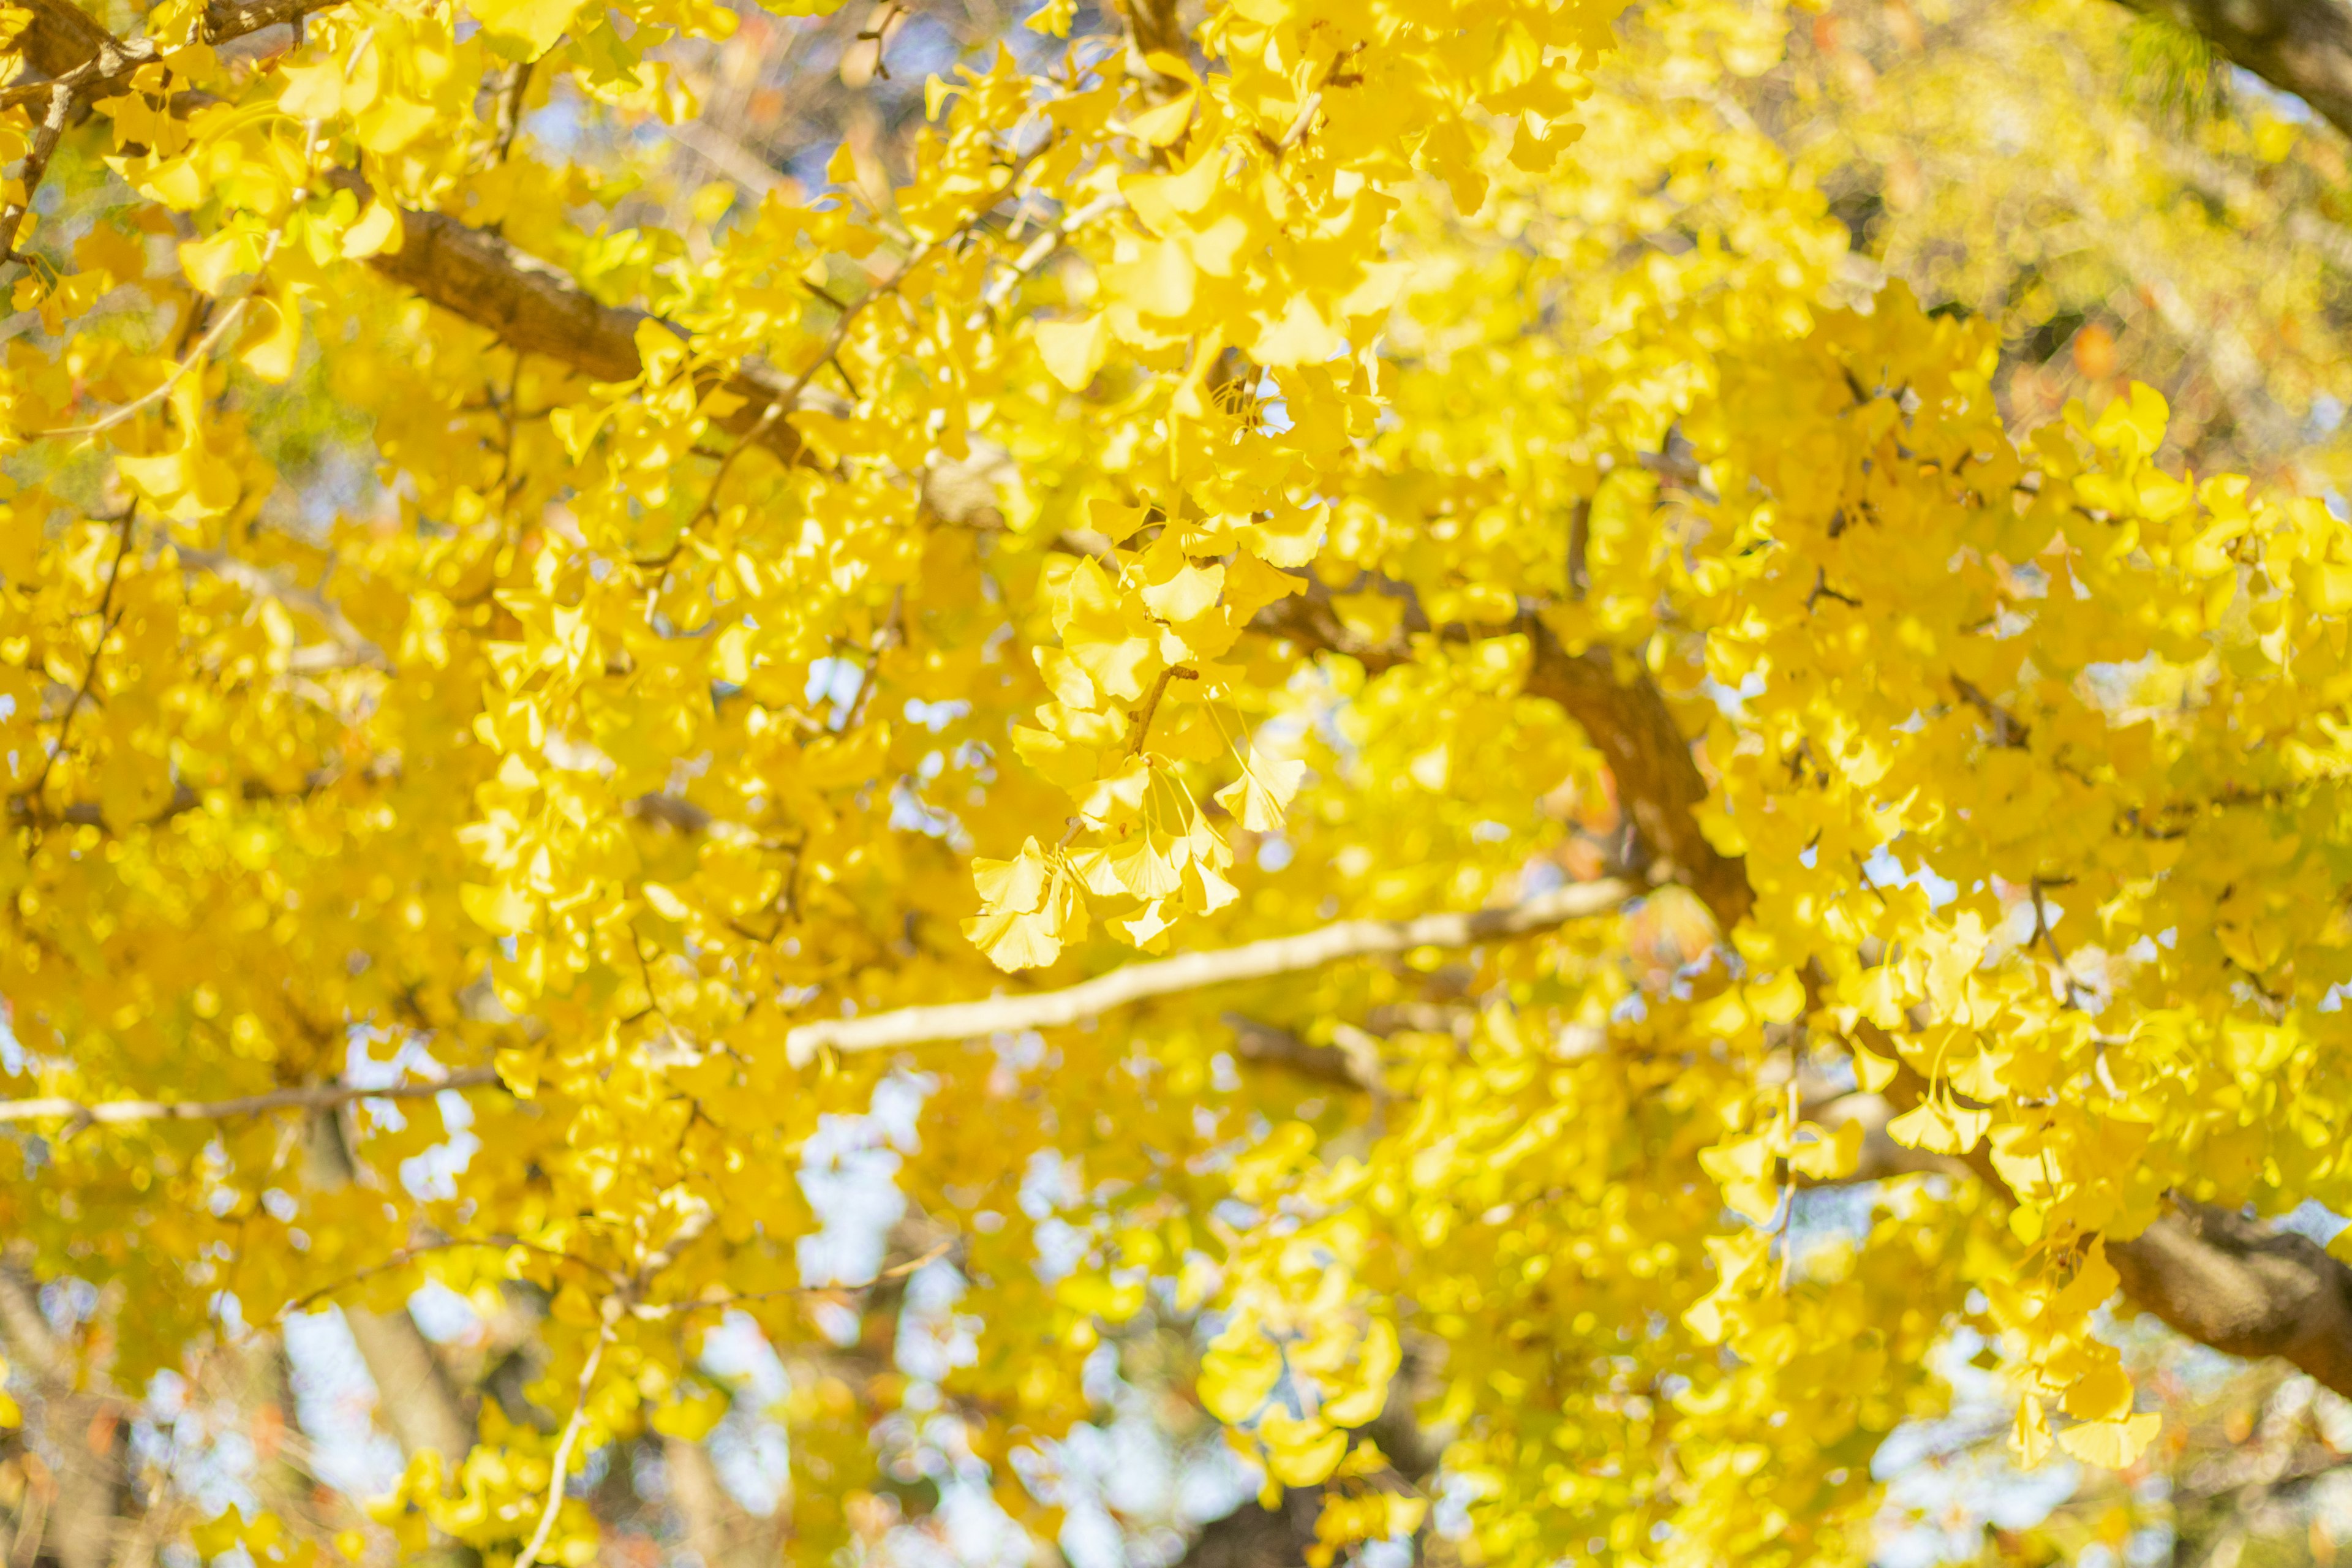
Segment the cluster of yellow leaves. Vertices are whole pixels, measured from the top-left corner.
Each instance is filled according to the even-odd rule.
[[[17,293],[43,324],[0,364],[11,478],[0,537],[0,973],[31,1093],[229,1097],[421,1058],[499,1069],[454,1193],[324,1177],[299,1131],[268,1122],[60,1131],[0,1205],[47,1269],[120,1284],[141,1302],[121,1375],[176,1363],[231,1291],[251,1324],[394,1253],[421,1226],[529,1242],[434,1258],[453,1289],[530,1277],[552,1293],[544,1401],[566,1407],[618,1279],[635,1292],[579,1415],[589,1446],[677,1418],[704,1305],[741,1296],[778,1340],[810,1339],[793,1245],[816,1226],[794,1163],[823,1119],[864,1110],[896,1061],[791,1058],[795,1022],[986,992],[1007,968],[1107,968],[1134,947],[1215,942],[1507,899],[1576,866],[1609,783],[1587,736],[1528,684],[1535,636],[1664,687],[1710,770],[1706,827],[1758,895],[1738,931],[1712,934],[1684,898],[1447,967],[1430,956],[920,1058],[934,1089],[901,1185],[959,1231],[977,1350],[948,1380],[1010,1511],[1034,1523],[1009,1461],[1088,1417],[1081,1358],[1165,1300],[1222,1313],[1200,1394],[1274,1484],[1327,1486],[1323,1549],[1410,1534],[1424,1519],[1363,1436],[1398,1384],[1426,1398],[1485,1562],[1851,1563],[1866,1555],[1874,1444],[1938,1397],[1927,1354],[1962,1321],[2000,1341],[2027,1391],[2019,1444],[2121,1464],[2149,1434],[2092,1315],[2115,1289],[2101,1249],[2150,1222],[2168,1186],[2221,1203],[2350,1202],[2340,900],[2352,538],[2319,507],[2158,464],[2167,410],[2139,393],[2013,443],[1992,401],[1990,331],[1852,289],[1821,194],[1714,89],[1771,61],[1783,16],[1704,0],[1654,6],[1605,68],[1613,5],[1512,0],[1237,0],[1212,6],[1192,58],[1073,50],[1035,74],[1008,50],[938,85],[911,180],[881,205],[779,189],[694,239],[606,224],[627,174],[505,144],[496,104],[518,84],[623,116],[689,110],[651,49],[729,18],[676,0],[608,9],[338,6],[264,62],[178,50],[91,132],[125,197]],[[633,374],[600,380],[435,315],[362,268],[412,241],[399,209],[490,226],[607,300],[646,300]],[[1864,1196],[1843,1236],[1800,1236],[1794,1182],[1846,1175],[1856,1147],[1790,1101],[1796,1025],[1816,1066],[1876,1090],[1903,1068],[1928,1087],[1892,1130],[1916,1149],[1989,1157],[2019,1205],[1899,1184]],[[555,1485],[551,1438],[488,1418],[472,1454],[417,1457],[382,1517],[404,1539],[510,1549]],[[1229,1059],[1228,1005],[1333,1044],[1348,1021],[1394,1009],[1369,1130]],[[819,1543],[845,1513],[878,1392],[795,1387],[795,1512]],[[331,403],[373,424],[373,501],[287,505],[288,434]],[[352,1124],[364,1163],[389,1172],[446,1135],[423,1099]],[[1375,658],[1325,658],[1254,628],[1303,592]],[[1031,1178],[1050,1152],[1086,1259],[1049,1284]],[[564,1504],[551,1555],[589,1561],[594,1521]],[[754,405],[744,364],[772,366],[791,397]]]

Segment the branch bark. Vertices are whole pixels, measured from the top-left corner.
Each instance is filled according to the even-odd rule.
[[[2280,1230],[2223,1209],[2175,1196],[2168,1213],[2136,1239],[2108,1243],[2106,1253],[2131,1300],[2177,1331],[2214,1349],[2244,1358],[2281,1357],[2336,1393],[2352,1396],[2352,1272],[2306,1237]]]
[[[709,1568],[762,1568],[777,1560],[781,1543],[776,1521],[753,1515],[740,1505],[726,1489],[708,1447],[703,1443],[665,1435],[660,1443],[673,1504],[684,1527],[681,1545]]]
[[[2346,134],[2352,134],[2352,6],[2342,0],[2121,0],[2137,11],[2170,20],[2199,34],[2226,58],[2284,91],[2301,99]]]
[[[1278,601],[1258,613],[1252,629],[1312,649],[1349,656],[1375,675],[1413,659],[1417,637],[1463,644],[1517,634],[1528,639],[1530,658],[1524,688],[1528,694],[1550,700],[1580,725],[1608,764],[1622,807],[1632,817],[1649,856],[1651,881],[1683,881],[1699,895],[1727,932],[1745,916],[1753,900],[1741,861],[1717,852],[1699,827],[1696,811],[1708,793],[1687,741],[1656,685],[1636,668],[1620,671],[1618,654],[1603,647],[1571,655],[1539,617],[1530,615],[1503,625],[1432,624],[1410,587],[1374,577],[1366,585],[1403,602],[1399,635],[1377,643],[1350,630],[1338,616],[1329,587],[1310,577],[1304,592]]]
[[[641,323],[660,319],[646,311],[602,304],[563,271],[520,251],[504,240],[442,214],[400,209],[403,237],[400,248],[369,258],[374,271],[490,332],[514,352],[544,357],[599,382],[627,382],[643,374],[635,335]],[[61,85],[81,104],[127,92],[136,71],[165,52],[154,39],[117,40],[68,0],[26,0],[35,18],[26,30],[26,56],[50,80],[0,89],[0,108],[50,100]],[[734,435],[754,438],[788,462],[803,450],[798,434],[773,409],[835,403],[760,365],[698,372],[707,392],[720,387],[740,398],[740,406],[713,422]],[[299,5],[291,0],[214,0],[204,30],[207,42],[219,43],[325,8],[335,0]],[[329,181],[366,205],[375,194],[357,172],[341,171]],[[202,104],[202,94],[175,98],[175,103]]]
[[[851,1052],[1066,1026],[1139,1000],[1315,969],[1354,957],[1400,953],[1424,947],[1457,948],[1547,931],[1575,920],[1610,913],[1639,891],[1624,880],[1606,879],[1573,885],[1504,908],[1424,916],[1402,921],[1347,921],[1307,932],[1131,965],[1060,990],[998,997],[982,1001],[906,1008],[871,1016],[802,1025],[787,1034],[787,1051],[794,1063],[806,1063],[821,1047]]]

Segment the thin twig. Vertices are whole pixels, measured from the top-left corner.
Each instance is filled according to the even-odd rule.
[[[57,1119],[85,1124],[118,1124],[153,1121],[193,1121],[223,1120],[284,1109],[323,1110],[360,1100],[423,1098],[441,1092],[495,1085],[499,1079],[492,1068],[457,1071],[438,1081],[416,1081],[375,1087],[325,1085],[286,1089],[235,1099],[213,1101],[115,1100],[88,1103],[62,1097],[0,1100],[0,1123]]]
[[[393,663],[382,648],[358,630],[333,601],[318,590],[302,587],[261,566],[218,551],[183,547],[177,552],[181,564],[206,572],[241,588],[251,597],[272,599],[302,611],[318,619],[348,664],[371,667],[392,674]],[[302,661],[306,669],[322,668],[316,658]]]
[[[191,371],[209,361],[210,355],[260,291],[268,270],[282,244],[284,230],[272,231],[251,282],[213,322],[200,341],[177,363],[159,384],[89,424],[26,432],[26,439],[93,436],[123,424],[148,407],[165,398]]]
[[[699,1310],[732,1308],[745,1303],[782,1298],[823,1295],[869,1289],[887,1281],[909,1276],[951,1251],[956,1243],[952,1238],[904,1263],[881,1270],[864,1282],[781,1287],[766,1290],[708,1295],[656,1306],[638,1305],[631,1308],[632,1315],[644,1319],[662,1319]]]
[[[613,1281],[620,1279],[614,1272],[576,1256],[504,1234],[487,1237],[456,1237],[404,1247],[388,1258],[289,1301],[273,1315],[273,1323],[310,1310],[312,1306],[363,1280],[403,1268],[422,1257],[447,1251],[475,1248],[503,1251],[520,1249],[553,1260],[586,1268]]]
[[[521,126],[523,100],[530,80],[533,67],[530,61],[524,61],[512,66],[509,83],[500,97],[497,127],[496,162],[502,163],[509,160]]]
[[[903,606],[904,590],[903,586],[894,589],[891,604],[883,626],[878,631],[860,674],[859,683],[843,714],[836,732],[845,732],[856,727],[872,695],[880,659],[887,650],[903,639]]]
[[[1129,729],[1125,739],[1125,749],[1129,755],[1141,754],[1159,706],[1170,684],[1176,679],[1200,679],[1198,672],[1186,666],[1172,666],[1163,670],[1147,692],[1141,707],[1131,713]]]
[[[612,1342],[620,1298],[608,1298],[608,1308],[597,1339],[583,1368],[573,1406],[559,1439],[553,1459],[547,1500],[533,1534],[516,1561],[514,1568],[533,1568],[554,1526],[565,1491],[565,1477],[572,1453],[584,1422],[586,1406],[594,1376],[606,1346]]]
[[[120,611],[110,613],[137,510],[135,499],[126,509],[119,523],[118,547],[96,613],[101,619],[101,626],[83,678],[61,717],[55,746],[45,760],[41,771],[20,798],[37,801],[58,759],[67,752],[73,721],[95,685],[107,642],[120,618]]]
[[[1076,230],[1126,206],[1125,195],[1114,191],[1065,214],[1057,222],[1040,232],[1006,271],[992,281],[982,292],[982,306],[991,312],[1002,310],[1017,286],[1053,256]]]

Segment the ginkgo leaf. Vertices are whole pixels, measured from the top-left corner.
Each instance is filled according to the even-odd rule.
[[[1215,793],[1215,799],[1242,819],[1244,826],[1253,832],[1267,833],[1279,831],[1290,800],[1303,780],[1307,770],[1303,762],[1268,757],[1253,747],[1241,778]]]
[[[2038,1467],[2050,1451],[2052,1436],[2045,1413],[2040,1400],[2029,1394],[2021,1398],[2011,1435],[2011,1446],[2021,1466],[2029,1469]]]
[[[2161,1427],[2161,1417],[2152,1412],[2120,1419],[2086,1422],[2068,1426],[2057,1434],[2057,1442],[2069,1455],[2084,1463],[2113,1469],[2124,1468],[2135,1463]]]
[[[481,24],[486,37],[511,58],[532,62],[544,55],[572,25],[583,8],[586,0],[468,0],[467,7]]]
[[[466,884],[459,889],[460,904],[468,917],[488,931],[499,934],[509,934],[531,929],[537,914],[536,901],[519,889],[504,884],[490,886]]]
[[[1180,140],[1189,127],[1195,109],[1197,94],[1189,90],[1178,95],[1163,104],[1137,115],[1128,124],[1129,132],[1155,147],[1166,147]]]
[[[2080,1375],[2066,1391],[2063,1404],[2067,1414],[2083,1422],[2117,1421],[2130,1412],[2134,1393],[2131,1379],[2119,1364],[2096,1367]]]
[[[404,235],[397,209],[380,201],[371,201],[359,218],[344,234],[341,245],[341,255],[348,259],[364,259],[376,255],[395,252],[400,248]]]
[[[1014,913],[1026,913],[1040,909],[1051,871],[1034,837],[1026,840],[1018,855],[1010,860],[976,859],[973,863],[973,881],[989,910]]]
[[[267,299],[256,299],[247,310],[252,323],[237,349],[238,361],[263,381],[282,384],[293,374],[302,341],[300,310],[290,289],[272,290]]]
[[[1248,1421],[1257,1414],[1272,1394],[1282,1373],[1283,1362],[1274,1347],[1254,1333],[1223,1337],[1202,1355],[1196,1390],[1203,1406],[1220,1419],[1234,1426]]]
[[[997,909],[961,922],[964,935],[999,968],[1009,972],[1050,964],[1058,955],[1061,945],[1055,921],[1050,910],[1022,912],[1008,909]]]
[[[648,1424],[660,1435],[697,1442],[705,1436],[727,1413],[730,1405],[726,1395],[716,1390],[707,1390],[656,1407],[648,1417]]]
[[[1167,933],[1174,928],[1174,921],[1162,900],[1153,900],[1135,914],[1111,922],[1126,941],[1139,949],[1149,952],[1158,952],[1163,949]]]
[[[1056,380],[1073,391],[1084,390],[1092,381],[1103,363],[1110,342],[1109,323],[1106,315],[1098,313],[1076,321],[1041,322],[1036,329],[1036,340],[1041,356]]]
[[[1930,1152],[1956,1155],[1969,1153],[1982,1139],[1991,1121],[1990,1110],[1964,1108],[1941,1100],[1928,1100],[1887,1122],[1888,1136],[1906,1146]]]

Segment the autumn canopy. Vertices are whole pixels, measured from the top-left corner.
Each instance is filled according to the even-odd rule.
[[[2324,500],[2344,463],[2310,419],[2345,386],[2317,261],[2344,231],[2214,221],[2209,270],[2319,337],[2219,349],[2159,265],[2205,207],[2140,234],[2195,170],[2291,205],[2335,133],[2264,109],[2123,99],[2129,17],[2071,4],[1930,23],[2041,29],[2084,61],[2048,179],[2107,179],[2091,156],[2153,160],[2117,205],[1892,157],[1864,40],[1760,1],[1240,0],[966,7],[952,47],[931,8],[677,0],[16,0],[0,124],[10,317],[0,328],[0,1318],[14,1397],[0,1479],[10,1563],[374,1563],[1097,1562],[1070,1521],[1103,1518],[1137,1563],[1222,1543],[1216,1563],[1850,1563],[1878,1551],[1881,1443],[1952,1400],[1956,1365],[2000,1380],[2005,1464],[2133,1473],[2173,1442],[2137,1345],[2157,1331],[2352,1393],[2352,1273],[2285,1214],[2351,1213],[2352,533]],[[343,1483],[286,1380],[326,1325],[360,1352],[394,1456],[372,1487]],[[1074,1457],[1130,1427],[1229,1491],[1215,1510],[1088,1502]],[[1933,76],[1945,36],[1892,49],[1944,149],[2010,122]],[[797,109],[759,74],[820,37],[836,45]],[[827,122],[766,160],[741,127],[803,111]],[[2021,283],[1984,282],[1984,236],[2016,231]],[[2055,200],[2092,214],[2062,247],[2032,215]],[[782,1372],[766,1395],[729,1369],[749,1343]],[[1894,168],[1859,217],[1848,175]],[[2022,311],[2062,325],[2024,361]]]

